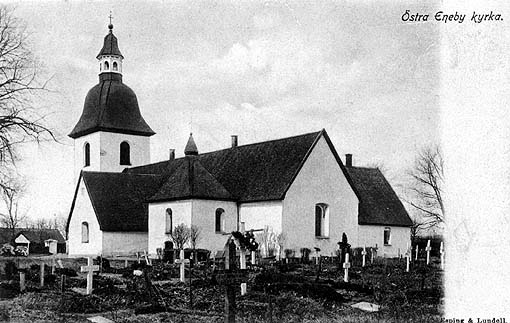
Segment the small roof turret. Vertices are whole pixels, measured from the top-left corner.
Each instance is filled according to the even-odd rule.
[[[198,155],[198,150],[193,138],[192,133],[190,133],[190,136],[187,143],[185,148],[184,153],[186,156],[193,155]]]
[[[121,56],[119,57],[124,58],[119,49],[118,46],[117,38],[113,35],[113,24],[108,24],[109,32],[104,38],[104,43],[103,47],[99,53],[96,57],[98,59],[102,58],[101,57],[101,56],[110,55]]]

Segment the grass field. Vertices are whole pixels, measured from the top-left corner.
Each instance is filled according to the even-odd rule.
[[[410,273],[405,273],[405,261],[397,259],[376,259],[375,263],[364,268],[355,265],[350,271],[350,283],[342,283],[343,269],[339,269],[335,263],[324,264],[317,280],[317,266],[313,264],[268,265],[251,271],[247,295],[241,297],[239,287],[237,291],[237,322],[431,322],[440,320],[443,294],[442,273],[436,262],[428,266],[421,262],[414,264]],[[68,277],[65,292],[60,291],[59,278],[48,273],[46,286],[40,289],[37,266],[27,272],[27,291],[8,301],[0,312],[0,319],[16,322],[87,322],[86,317],[100,315],[118,322],[224,322],[224,289],[215,282],[210,266],[193,269],[192,300],[193,305],[190,309],[189,283],[178,282],[178,269],[176,265],[155,264],[150,270],[149,276],[152,283],[149,289],[145,278],[132,276],[132,268],[124,269],[124,262],[111,262],[111,268],[94,280],[94,294],[89,296],[83,296],[71,291],[71,287],[85,287],[85,276]],[[381,311],[373,313],[365,312],[349,306],[361,300],[381,305]],[[66,260],[65,266],[76,268],[85,263],[84,259]],[[16,287],[18,282],[11,280],[10,285]],[[5,260],[0,266],[5,267]]]

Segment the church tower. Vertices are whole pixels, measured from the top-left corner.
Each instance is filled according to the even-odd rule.
[[[81,170],[111,172],[120,172],[125,168],[150,163],[150,137],[156,133],[150,128],[141,115],[136,95],[122,80],[122,68],[123,56],[118,47],[117,39],[113,33],[113,26],[110,22],[108,26],[110,32],[105,36],[103,46],[97,57],[99,64],[99,83],[90,90],[86,96],[82,114],[77,124],[69,135],[74,141],[75,176],[77,179]]]

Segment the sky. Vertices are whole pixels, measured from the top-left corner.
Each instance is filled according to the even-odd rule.
[[[229,147],[231,134],[238,135],[240,145],[326,129],[340,156],[352,152],[355,165],[381,165],[394,187],[406,182],[406,172],[412,165],[418,149],[439,142],[439,36],[437,24],[410,24],[402,22],[400,18],[405,9],[429,10],[433,2],[423,1],[413,5],[395,2],[337,1],[308,2],[296,1],[213,2],[209,1],[171,2],[58,2],[10,2],[15,9],[14,14],[23,20],[30,35],[30,44],[43,69],[43,76],[51,79],[49,86],[52,91],[37,103],[47,116],[47,123],[59,136],[59,142],[24,145],[18,170],[29,182],[25,202],[31,218],[46,217],[69,212],[75,185],[73,170],[73,140],[67,136],[80,117],[87,92],[98,82],[97,54],[107,33],[108,17],[112,10],[114,30],[124,57],[123,80],[137,95],[142,115],[157,134],[151,138],[151,161],[157,162],[168,158],[168,149],[175,148],[177,157],[182,155],[188,136],[192,132],[200,153]]]

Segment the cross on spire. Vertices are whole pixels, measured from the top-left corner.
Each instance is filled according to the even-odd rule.
[[[110,10],[109,20],[110,26],[112,24],[112,20],[113,16],[112,15],[112,11]]]

